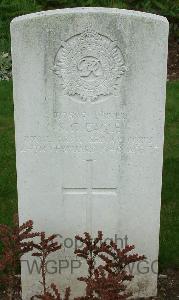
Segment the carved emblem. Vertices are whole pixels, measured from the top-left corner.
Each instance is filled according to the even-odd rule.
[[[55,61],[54,72],[60,79],[60,83],[63,85],[64,93],[71,96],[77,96],[78,100],[85,102],[94,102],[101,98],[100,96],[117,95],[120,89],[121,77],[126,72],[123,56],[116,42],[107,37],[87,28],[83,33],[71,37],[62,44],[56,56]]]

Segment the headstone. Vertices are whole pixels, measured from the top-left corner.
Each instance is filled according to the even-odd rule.
[[[48,277],[49,281],[61,282],[61,288],[70,285],[75,296],[83,292],[76,278],[86,272],[83,263],[79,268],[74,254],[74,235],[88,231],[94,235],[101,229],[107,237],[120,241],[125,238],[129,244],[135,244],[137,253],[146,255],[147,260],[135,268],[135,279],[131,287],[135,296],[154,296],[157,290],[157,265],[159,242],[160,208],[162,173],[163,139],[167,59],[168,22],[164,17],[138,12],[106,8],[74,8],[42,12],[14,18],[11,25],[16,138],[18,193],[20,222],[33,218],[36,225],[35,229],[45,231],[49,234],[57,233],[64,246],[60,266],[52,262]],[[28,264],[22,261],[22,281],[24,300],[39,289],[39,274],[29,269],[32,259],[27,255]]]

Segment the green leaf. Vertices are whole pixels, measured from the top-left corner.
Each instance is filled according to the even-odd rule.
[[[158,8],[162,10],[166,10],[165,11],[168,9],[168,5],[166,5],[160,1],[156,0],[153,0],[154,5]]]

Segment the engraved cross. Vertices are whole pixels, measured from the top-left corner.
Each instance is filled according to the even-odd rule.
[[[116,195],[117,193],[117,189],[116,187],[112,188],[105,187],[101,188],[94,188],[93,185],[93,161],[94,160],[90,159],[86,161],[87,163],[87,180],[88,186],[84,188],[70,188],[64,187],[63,190],[63,194],[66,195],[87,195],[89,200],[90,198],[91,200],[92,195]]]

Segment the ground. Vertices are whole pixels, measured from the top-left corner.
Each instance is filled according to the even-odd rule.
[[[169,47],[168,64],[168,79],[172,80],[177,79],[179,79],[179,38],[171,36],[169,39]]]
[[[159,293],[158,291],[159,297],[155,299],[157,299],[164,300],[162,299],[171,300],[179,299],[179,269],[169,269],[164,273],[168,276],[165,278],[160,278],[159,276],[158,287]]]
[[[147,299],[141,298],[137,300],[178,300],[179,298],[179,269],[169,269],[165,271],[164,274],[159,275],[158,284],[158,296],[156,297],[152,297]],[[0,299],[3,300],[7,300],[7,296],[2,292],[0,292]]]
[[[156,297],[145,298],[135,299],[136,300],[175,300],[179,299],[179,270],[175,269],[169,269],[164,272],[164,273],[159,275],[158,284],[158,296]]]

